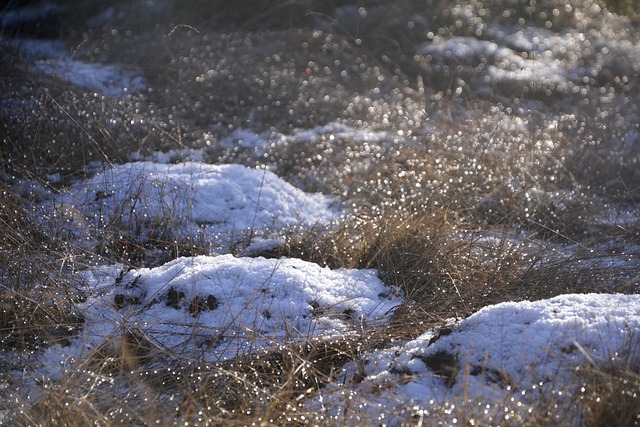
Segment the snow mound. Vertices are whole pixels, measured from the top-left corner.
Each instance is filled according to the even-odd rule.
[[[290,341],[297,342],[352,334],[366,325],[388,319],[401,301],[396,292],[381,282],[373,270],[331,270],[305,261],[293,259],[237,258],[229,255],[215,257],[205,256],[177,259],[157,268],[133,270],[119,277],[112,271],[86,270],[80,279],[96,292],[84,303],[83,312],[87,318],[85,336],[79,340],[84,343],[92,342],[97,345],[113,335],[116,328],[134,329],[163,354],[214,362],[257,351]]]
[[[111,225],[117,225],[117,230],[143,236],[157,233],[160,228],[169,229],[172,235],[177,239],[197,236],[210,242],[213,248],[225,249],[240,242],[250,243],[251,239],[261,240],[279,237],[282,231],[296,227],[308,228],[319,225],[325,225],[342,215],[333,198],[318,194],[308,194],[290,185],[269,171],[251,169],[238,165],[211,165],[195,162],[168,164],[148,162],[135,162],[111,167],[72,187],[62,198],[62,203],[80,211],[86,219],[85,231],[102,230]]]
[[[570,395],[583,384],[576,373],[588,363],[604,369],[610,364],[636,360],[640,355],[638,332],[640,328],[640,295],[579,294],[559,296],[551,299],[533,302],[509,302],[487,307],[438,334],[430,332],[400,346],[375,352],[357,367],[351,367],[354,374],[365,367],[366,379],[355,387],[356,393],[368,398],[374,393],[379,397],[362,406],[376,409],[374,416],[381,411],[388,413],[400,413],[411,407],[420,413],[428,413],[430,407],[448,402],[476,402],[480,409],[505,410],[505,401],[523,409],[542,397]],[[389,390],[383,393],[373,391],[381,389]],[[324,407],[331,407],[325,399]]]

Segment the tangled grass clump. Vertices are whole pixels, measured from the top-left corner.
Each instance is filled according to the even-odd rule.
[[[57,344],[64,345],[79,332],[84,320],[82,314],[76,309],[75,304],[82,296],[68,277],[73,267],[67,266],[61,258],[62,251],[61,242],[56,241],[47,231],[34,223],[34,214],[30,211],[29,202],[12,193],[4,183],[0,183],[0,205],[4,206],[0,218],[0,341],[3,351],[21,350],[40,351],[51,345]]]

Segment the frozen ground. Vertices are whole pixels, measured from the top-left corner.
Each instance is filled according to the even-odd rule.
[[[633,30],[592,9],[572,16],[567,8],[525,25],[516,16],[485,25],[482,14],[470,6],[452,6],[439,33],[429,29],[444,17],[415,17],[401,28],[404,35],[422,29],[410,52],[373,58],[353,46],[378,42],[372,20],[388,12],[382,5],[367,12],[351,6],[338,9],[333,19],[308,32],[287,32],[297,49],[283,50],[278,34],[213,36],[182,28],[164,31],[161,44],[156,33],[144,34],[136,41],[150,51],[117,52],[129,42],[110,27],[113,16],[128,17],[112,7],[92,19],[117,47],[89,40],[77,56],[60,40],[0,39],[17,50],[28,72],[66,81],[72,89],[68,104],[81,106],[56,113],[68,124],[92,120],[94,134],[119,144],[123,135],[135,141],[123,162],[85,162],[84,175],[64,181],[56,168],[30,182],[1,176],[21,197],[31,187],[40,189],[28,195],[36,206],[33,218],[68,236],[70,258],[100,254],[66,276],[75,291],[74,308],[85,322],[77,336],[32,353],[25,364],[7,362],[2,383],[27,405],[37,404],[48,384],[86,367],[86,360],[133,337],[149,363],[216,365],[306,342],[361,339],[357,360],[335,368],[334,381],[314,391],[303,406],[325,420],[385,425],[424,422],[435,413],[455,424],[455,408],[464,406],[467,419],[525,424],[532,409],[551,399],[557,399],[555,421],[581,425],[581,408],[568,408],[583,384],[582,369],[608,370],[613,364],[635,363],[640,357],[640,295],[577,293],[573,288],[554,298],[489,305],[464,319],[439,319],[445,326],[430,329],[414,338],[382,340],[367,348],[367,335],[389,329],[400,307],[414,304],[402,290],[382,281],[386,271],[329,268],[295,258],[261,258],[285,248],[289,235],[320,236],[367,212],[394,211],[404,202],[416,211],[428,206],[446,206],[461,225],[479,218],[474,234],[452,228],[451,241],[465,237],[483,248],[515,246],[525,240],[533,264],[572,263],[577,271],[610,270],[611,286],[638,293],[637,196],[638,113],[635,101],[640,47]],[[5,27],[58,12],[58,7],[46,2],[42,8],[4,13],[1,23]],[[511,223],[527,223],[508,237],[489,231],[499,215],[515,213]],[[8,114],[12,128],[24,125],[17,117],[36,107],[7,98],[0,105],[17,109]],[[180,256],[165,263],[166,253],[185,242],[198,247],[198,256]],[[381,65],[411,58],[409,77]],[[169,53],[176,55],[154,70],[145,60]],[[496,103],[485,111],[463,110],[474,101]],[[134,252],[164,251],[163,255],[132,258]],[[49,151],[66,138],[62,130],[47,147]],[[83,92],[94,93],[95,104],[84,105]],[[455,288],[470,277],[449,277]],[[132,257],[115,262],[114,249]],[[328,33],[337,27],[348,43]],[[93,136],[87,152],[100,151]],[[40,135],[34,132],[21,147],[27,147]],[[448,108],[440,108],[444,97],[454,97]],[[132,372],[143,369],[135,363],[125,368]],[[379,27],[388,32],[394,19]]]

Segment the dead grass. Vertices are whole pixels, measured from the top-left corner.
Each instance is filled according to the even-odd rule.
[[[73,287],[66,276],[69,271],[57,257],[49,255],[47,251],[54,250],[57,244],[45,231],[33,223],[32,216],[28,210],[28,202],[11,193],[4,183],[0,183],[0,205],[4,206],[0,218],[0,278],[0,331],[2,345],[10,348],[37,349],[54,344],[63,344],[69,338],[74,336],[82,325],[83,317],[74,307],[74,303],[82,296]]]
[[[557,255],[554,244],[544,248],[534,240],[508,232],[510,228],[488,229],[461,221],[454,213],[447,210],[436,210],[432,212],[410,213],[397,211],[392,213],[365,215],[351,218],[339,227],[321,235],[290,236],[288,243],[278,254],[305,259],[334,268],[376,268],[385,282],[404,294],[413,305],[412,310],[425,314],[436,321],[451,317],[465,317],[485,306],[505,301],[536,300],[567,293],[607,292],[625,282],[597,263],[599,254],[586,255],[582,258],[570,252],[565,256]],[[591,268],[583,265],[593,261]]]
[[[355,360],[368,344],[364,337],[354,337],[331,341],[287,342],[276,348],[213,364],[209,364],[160,353],[138,332],[120,331],[106,340],[80,360],[72,361],[61,379],[44,383],[43,394],[34,406],[25,409],[15,417],[16,425],[86,425],[95,422],[108,425],[129,425],[157,423],[179,425],[194,423],[198,425],[246,425],[257,422],[263,425],[303,425],[317,418],[305,405],[305,401],[316,396],[319,390],[342,374],[342,365]],[[175,361],[162,360],[167,357]]]
[[[640,392],[640,377],[638,372],[637,363],[630,365],[615,366],[604,370],[596,367],[587,368],[586,385],[580,399],[585,408],[585,425],[594,427],[605,426],[635,426],[640,425],[640,411],[637,406]]]

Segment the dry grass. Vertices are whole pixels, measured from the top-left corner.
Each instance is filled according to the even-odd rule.
[[[81,296],[71,285],[66,276],[70,270],[56,257],[48,252],[56,249],[57,242],[43,229],[33,223],[33,218],[27,208],[30,203],[11,193],[4,184],[0,184],[0,204],[4,207],[0,217],[0,271],[2,279],[0,286],[0,330],[2,346],[6,348],[39,349],[46,345],[64,343],[69,337],[73,337],[82,325],[83,319],[81,314],[73,307]]]
[[[620,291],[626,286],[625,281],[615,277],[616,273],[597,264],[599,253],[580,255],[570,253],[563,257],[556,253],[554,245],[542,246],[536,240],[509,232],[511,228],[493,229],[466,223],[447,210],[436,210],[432,212],[410,213],[397,212],[351,218],[341,226],[321,235],[291,236],[286,246],[277,254],[305,259],[334,268],[376,268],[385,282],[399,290],[417,305],[412,307],[436,320],[453,316],[465,317],[485,306],[505,301],[536,300],[567,293],[607,292],[618,286]],[[595,262],[591,268],[585,268],[583,263]]]
[[[17,425],[86,425],[91,423],[129,425],[157,423],[179,425],[194,423],[198,425],[246,425],[257,422],[266,425],[293,425],[304,424],[316,417],[304,405],[306,399],[316,396],[318,390],[335,379],[344,364],[353,361],[363,349],[363,339],[353,338],[335,341],[290,342],[262,353],[244,355],[235,359],[214,364],[206,364],[174,357],[174,362],[163,361],[165,354],[149,355],[156,350],[139,332],[124,331],[111,337],[76,363],[72,362],[61,379],[44,384],[43,395],[34,406],[26,408],[16,418]]]
[[[585,421],[584,425],[592,427],[607,426],[635,426],[640,425],[640,412],[638,401],[640,394],[640,375],[638,371],[637,352],[637,344],[634,350],[636,354],[635,358],[620,361],[619,358],[615,358],[609,366],[588,365],[582,373],[585,383],[581,389],[580,402],[585,408]]]

